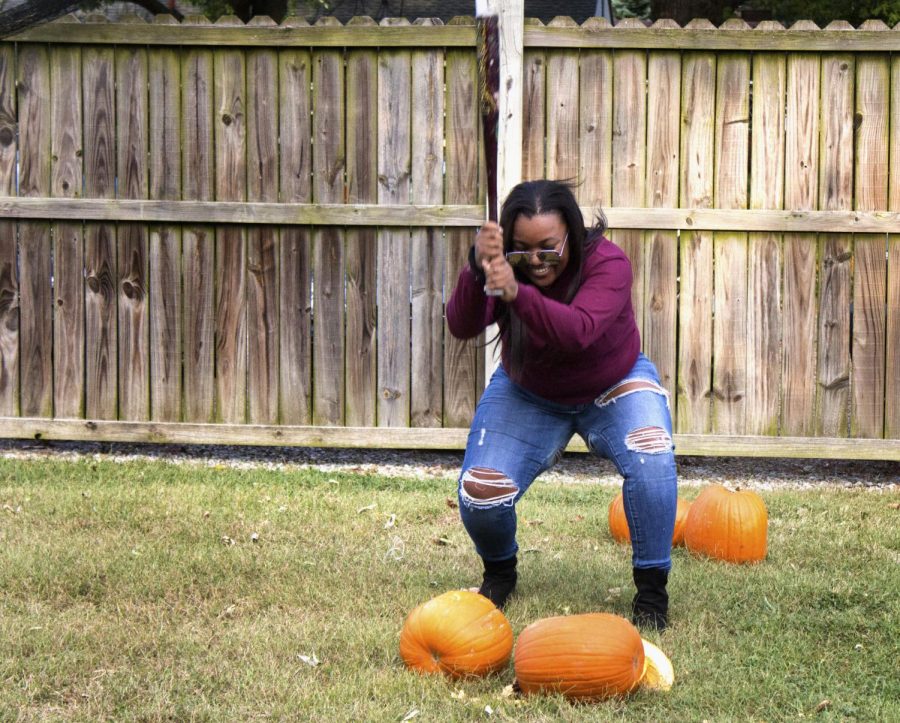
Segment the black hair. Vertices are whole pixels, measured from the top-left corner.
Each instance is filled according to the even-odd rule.
[[[606,231],[606,220],[603,212],[599,212],[592,227],[586,228],[583,215],[573,191],[573,184],[567,181],[543,179],[523,182],[514,187],[503,202],[499,222],[503,230],[504,252],[512,251],[515,221],[522,215],[529,219],[537,215],[557,213],[567,228],[568,235],[567,246],[569,254],[567,270],[571,275],[571,280],[564,296],[564,303],[570,303],[581,284],[584,257],[590,246]],[[498,320],[499,334],[506,347],[511,376],[515,379],[519,377],[524,365],[527,342],[525,325],[508,304],[502,303]],[[531,283],[524,271],[515,268],[517,283]]]

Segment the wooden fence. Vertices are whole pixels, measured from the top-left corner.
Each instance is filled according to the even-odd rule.
[[[485,354],[477,345],[455,341],[445,330],[442,310],[484,211],[472,19],[441,23],[355,19],[349,25],[187,20],[159,17],[155,23],[55,22],[0,43],[0,436],[72,439],[460,448],[485,376]],[[634,300],[645,346],[671,395],[679,452],[900,459],[900,82],[900,32],[872,22],[862,26],[726,26],[587,22],[559,19],[547,26],[526,20],[523,45],[522,178],[573,178],[587,218],[601,205],[635,269]]]

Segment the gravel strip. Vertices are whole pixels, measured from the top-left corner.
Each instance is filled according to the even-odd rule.
[[[284,470],[314,469],[324,471],[425,479],[456,480],[462,460],[461,451],[439,451],[287,447],[143,444],[9,440],[0,439],[0,456],[9,459],[73,459],[88,458],[113,461],[158,460],[176,464]],[[728,457],[683,457],[678,458],[680,485],[702,486],[713,482],[755,489],[838,487],[900,492],[900,462]],[[586,454],[570,453],[541,478],[562,483],[621,485],[621,479],[611,463]]]

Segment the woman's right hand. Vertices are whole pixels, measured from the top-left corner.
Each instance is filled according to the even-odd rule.
[[[488,221],[481,228],[476,236],[475,243],[475,260],[478,268],[483,268],[485,260],[489,262],[498,257],[503,255],[503,244],[502,229],[496,222]]]

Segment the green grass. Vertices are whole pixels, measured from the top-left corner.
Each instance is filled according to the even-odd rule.
[[[641,691],[624,700],[577,706],[559,698],[508,698],[501,691],[514,680],[512,666],[489,679],[459,682],[407,672],[398,655],[398,634],[409,609],[440,592],[476,583],[478,562],[449,499],[454,497],[454,482],[303,471],[238,470],[152,461],[123,463],[83,461],[0,461],[0,720],[231,721],[257,720],[460,721],[483,719],[514,721],[659,721],[900,720],[900,678],[896,662],[900,637],[900,530],[897,492],[836,489],[763,492],[770,514],[768,560],[755,566],[733,566],[695,558],[677,548],[670,585],[673,625],[666,633],[646,636],[669,654],[676,669],[676,685],[668,695]],[[601,610],[627,615],[631,593],[629,548],[615,545],[607,533],[606,508],[617,487],[547,483],[536,485],[520,506],[521,588],[506,611],[516,634],[540,616]],[[316,657],[320,664],[311,667],[299,656]],[[699,488],[684,488],[682,495],[693,498]]]

